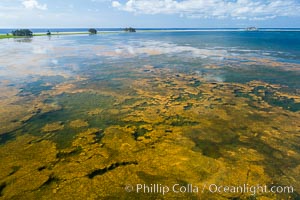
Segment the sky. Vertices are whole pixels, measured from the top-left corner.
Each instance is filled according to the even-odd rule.
[[[89,27],[102,28],[120,28],[129,26],[139,28],[240,28],[252,26],[271,28],[300,28],[300,0],[62,0],[0,0],[0,28],[85,28]]]

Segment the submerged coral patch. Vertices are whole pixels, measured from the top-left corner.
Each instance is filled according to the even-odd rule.
[[[83,120],[78,119],[78,120],[71,121],[69,125],[70,125],[71,128],[78,128],[87,127],[89,125],[88,122],[87,122]]]
[[[46,132],[44,133],[51,132],[55,132],[63,129],[64,128],[64,124],[61,122],[56,122],[48,124],[47,124],[42,128],[42,132]]]

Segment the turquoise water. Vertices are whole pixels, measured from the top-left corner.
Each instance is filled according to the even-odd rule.
[[[131,62],[133,57],[136,62],[143,62],[154,63],[160,67],[165,67],[169,65],[179,70],[185,70],[189,71],[196,70],[203,72],[203,66],[207,64],[216,64],[224,67],[219,70],[208,70],[211,76],[215,76],[223,81],[242,81],[238,78],[247,81],[254,79],[259,79],[282,84],[286,84],[292,87],[300,86],[297,80],[298,72],[292,69],[294,64],[299,64],[300,56],[300,32],[163,32],[159,33],[143,32],[144,33],[126,34],[112,34],[92,36],[85,35],[42,37],[37,37],[30,39],[10,39],[1,41],[1,55],[0,76],[2,79],[11,77],[26,78],[27,74],[15,71],[8,66],[13,65],[17,68],[28,68],[32,65],[38,64],[38,68],[33,70],[30,75],[34,74],[41,75],[41,71],[46,72],[51,70],[56,71],[63,71],[66,73],[83,73],[88,73],[87,68],[95,69],[95,66],[106,69],[108,65],[127,62]],[[258,63],[251,65],[243,65],[243,63],[251,62],[254,58],[267,59],[273,62],[283,62],[282,66],[273,68],[264,63]],[[149,55],[147,51],[159,51],[154,55]],[[107,55],[108,52],[114,52],[116,55]],[[39,63],[30,63],[33,59]],[[253,72],[256,77],[250,77]],[[157,59],[161,60],[158,64]],[[238,73],[238,77],[234,73]]]

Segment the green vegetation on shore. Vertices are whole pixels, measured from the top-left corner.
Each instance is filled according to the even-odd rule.
[[[97,34],[97,30],[95,28],[91,28],[88,30],[90,34]]]
[[[12,35],[0,34],[0,39],[10,38],[14,38],[15,36]]]
[[[31,30],[27,29],[18,29],[16,30],[15,30],[11,32],[13,36],[32,36],[33,34],[33,32]]]
[[[131,27],[127,28],[125,28],[124,31],[127,32],[136,32],[136,29],[135,29]]]
[[[63,32],[53,33],[52,31],[51,36],[68,35],[82,35],[86,34],[87,35],[91,33],[89,32]],[[25,38],[29,36],[13,36],[12,34],[6,35],[8,34],[0,34],[0,39],[18,38]],[[50,36],[46,34],[48,33],[36,33],[38,34],[33,34],[32,37],[39,36]],[[111,31],[113,32],[99,32],[96,34],[110,34],[115,33],[117,32]],[[122,33],[120,32],[122,31],[118,32],[117,33]]]
[[[99,32],[95,29],[94,28],[90,28],[87,32],[54,32],[54,33],[49,31],[45,33],[37,33],[35,34],[33,33],[28,29],[25,30],[27,30],[31,32],[32,34],[28,35],[27,34],[23,35],[19,34],[15,34],[13,33],[18,33],[24,31],[25,29],[22,29],[14,31],[11,33],[4,34],[0,34],[0,39],[18,38],[30,37],[37,36],[45,36],[66,35],[70,35],[87,34],[99,34],[100,32]],[[136,30],[135,29],[130,27],[131,28],[125,28],[124,31],[127,32],[136,32]],[[100,34],[116,33],[116,31],[113,31],[109,32],[101,32],[102,33]],[[120,33],[123,31],[119,31]]]
[[[57,33],[51,33],[52,36],[57,35],[70,35],[85,34],[90,34],[87,32],[61,32]],[[15,36],[11,34],[0,34],[0,39],[13,38],[20,38],[31,37],[29,36]],[[36,33],[38,34],[34,34],[31,36],[47,36],[47,33]]]

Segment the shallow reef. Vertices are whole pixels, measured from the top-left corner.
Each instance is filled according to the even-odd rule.
[[[71,121],[69,125],[70,127],[75,128],[80,128],[89,126],[88,122],[87,122],[83,120],[78,119],[78,120]]]
[[[64,128],[64,124],[61,122],[53,122],[55,123],[47,124],[43,127],[41,131],[46,133],[51,132],[56,132],[63,129]]]
[[[248,193],[211,193],[206,189],[198,193],[168,193],[164,195],[157,193],[129,193],[124,190],[126,185],[145,184],[153,184],[157,183],[170,186],[177,183],[184,185],[191,183],[199,186],[212,184],[227,185],[292,185],[295,191],[300,191],[300,159],[299,94],[283,91],[282,86],[261,81],[253,81],[245,83],[210,82],[194,73],[172,72],[168,69],[158,68],[147,65],[138,69],[131,69],[133,74],[142,78],[126,79],[115,79],[114,85],[119,81],[124,88],[120,90],[113,88],[106,82],[91,82],[84,84],[87,79],[83,78],[56,85],[50,90],[32,98],[29,102],[36,102],[34,108],[24,106],[10,107],[12,100],[6,102],[1,100],[7,112],[14,113],[5,121],[0,121],[7,126],[2,126],[1,131],[4,136],[9,129],[15,139],[5,140],[0,147],[0,199],[178,199],[298,199],[299,193],[283,194],[262,193],[254,196]],[[62,148],[59,143],[64,137],[70,142]],[[7,90],[7,95],[14,95],[19,92]],[[24,117],[20,122],[11,119]],[[19,128],[28,131],[23,133]],[[216,68],[214,65],[206,68]]]

